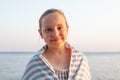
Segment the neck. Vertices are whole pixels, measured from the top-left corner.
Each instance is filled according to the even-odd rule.
[[[60,48],[59,46],[59,48],[55,48],[47,46],[49,47],[47,48],[45,53],[43,55],[50,63],[53,67],[55,69],[68,69],[69,67],[71,56],[71,50],[68,48],[64,46]]]
[[[59,48],[54,48],[48,47],[47,51],[48,53],[57,54],[63,54],[67,51],[66,50],[64,46]]]

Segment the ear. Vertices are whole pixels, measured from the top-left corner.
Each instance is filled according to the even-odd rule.
[[[43,39],[43,37],[42,32],[39,28],[38,31],[42,39]]]
[[[67,33],[69,29],[69,26],[66,27]]]

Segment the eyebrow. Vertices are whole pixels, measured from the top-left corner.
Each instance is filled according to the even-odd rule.
[[[50,28],[50,26],[45,26],[45,28]]]
[[[63,26],[63,24],[58,24],[55,26]],[[49,28],[51,26],[47,25],[49,26],[45,26],[45,28]]]
[[[63,24],[57,24],[57,26],[63,26]]]

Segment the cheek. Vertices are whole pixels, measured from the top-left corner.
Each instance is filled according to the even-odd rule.
[[[46,39],[50,37],[50,35],[48,34],[43,34],[43,38]]]
[[[65,31],[61,34],[66,38],[67,38],[68,34],[68,33],[69,32]]]

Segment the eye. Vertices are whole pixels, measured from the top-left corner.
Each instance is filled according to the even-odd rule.
[[[52,30],[51,28],[48,28],[44,31],[49,32],[53,31]]]
[[[59,27],[56,29],[61,30],[64,28],[62,26],[57,26]]]

